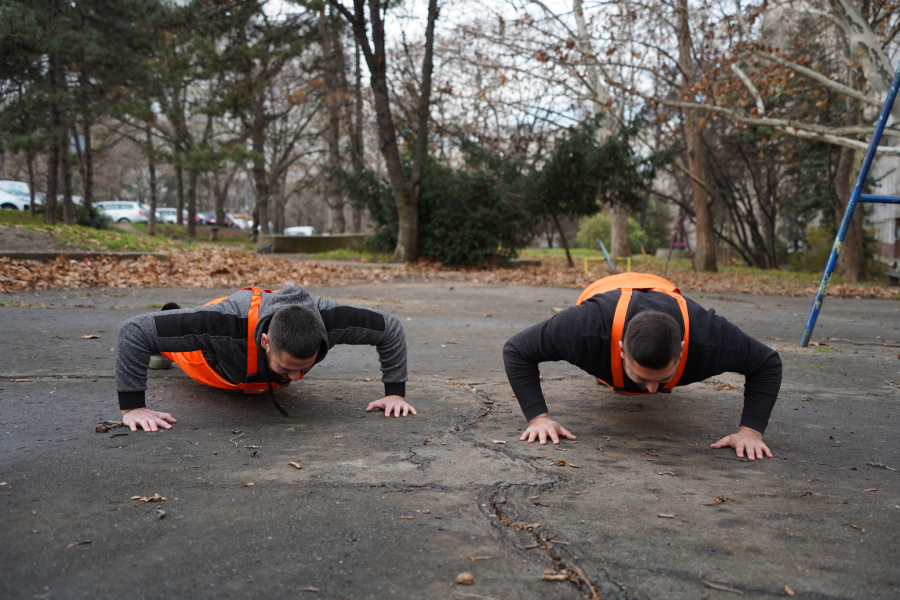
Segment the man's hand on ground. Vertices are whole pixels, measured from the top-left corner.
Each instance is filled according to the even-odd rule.
[[[716,448],[731,447],[735,449],[738,457],[743,458],[745,450],[748,459],[751,461],[757,459],[763,460],[764,456],[773,457],[772,453],[762,440],[762,434],[752,429],[742,426],[738,433],[732,434],[721,439],[709,447]]]
[[[402,398],[396,395],[392,395],[370,403],[366,408],[366,412],[372,411],[373,409],[380,408],[385,411],[385,417],[389,417],[393,411],[395,417],[400,417],[402,411],[402,416],[407,416],[411,413],[417,416],[417,411]]]
[[[158,412],[145,407],[136,409],[126,410],[122,411],[123,424],[130,427],[131,431],[136,431],[139,425],[144,431],[153,432],[158,431],[158,426],[167,429],[171,429],[170,423],[177,423],[176,419],[169,413]]]
[[[545,445],[548,437],[555,444],[559,444],[559,436],[563,436],[568,439],[576,441],[577,437],[547,416],[540,416],[533,420],[520,438],[520,441],[526,441],[526,437],[529,444],[538,439],[541,445]]]

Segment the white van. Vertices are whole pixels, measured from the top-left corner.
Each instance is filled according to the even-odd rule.
[[[0,208],[4,209],[26,211],[30,210],[30,189],[27,183],[15,181],[0,181]]]

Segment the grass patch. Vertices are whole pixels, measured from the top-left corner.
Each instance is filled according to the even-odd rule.
[[[817,346],[819,347],[815,347],[814,352],[817,353],[831,353],[835,352],[835,350],[831,348],[827,347]]]
[[[346,261],[367,262],[377,263],[384,262],[393,262],[390,254],[363,250],[363,251],[342,248],[326,252],[309,254],[304,254],[304,256],[317,259]]]
[[[196,229],[196,236],[192,239],[188,237],[186,225],[180,225],[168,223],[156,223],[157,235],[176,241],[191,243],[195,242],[210,243],[230,247],[243,247],[249,249],[255,249],[255,245],[250,236],[250,232],[238,229],[228,228],[220,228],[215,242],[210,241],[211,233],[210,227],[199,225]],[[138,223],[131,225],[142,232],[147,232],[147,223]]]
[[[144,236],[126,232],[119,229],[114,226],[108,230],[103,230],[77,225],[67,225],[63,224],[49,225],[44,224],[42,217],[31,217],[29,213],[22,211],[0,210],[0,224],[30,228],[48,233],[58,240],[61,245],[73,247],[81,247],[94,250],[127,251],[148,251],[163,250],[172,242],[163,236]]]

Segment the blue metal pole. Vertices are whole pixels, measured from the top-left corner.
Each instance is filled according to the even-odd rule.
[[[831,277],[857,203],[860,198],[862,189],[866,181],[873,160],[900,86],[900,65],[898,65],[885,102],[876,124],[875,129],[842,220],[812,306],[800,342],[800,347],[808,347],[809,342]]]
[[[896,204],[900,203],[900,197],[891,196],[887,196],[871,195],[862,194],[859,201],[867,203],[881,203]]]
[[[600,248],[602,251],[610,267],[612,275],[618,272],[614,265],[608,252],[602,240],[598,240]]]

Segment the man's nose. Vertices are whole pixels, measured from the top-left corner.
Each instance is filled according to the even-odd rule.
[[[648,392],[651,393],[656,393],[660,384],[658,383],[648,383],[644,385],[646,387]]]
[[[293,381],[297,381],[303,377],[303,372],[301,372],[293,371],[288,374],[290,380]]]

